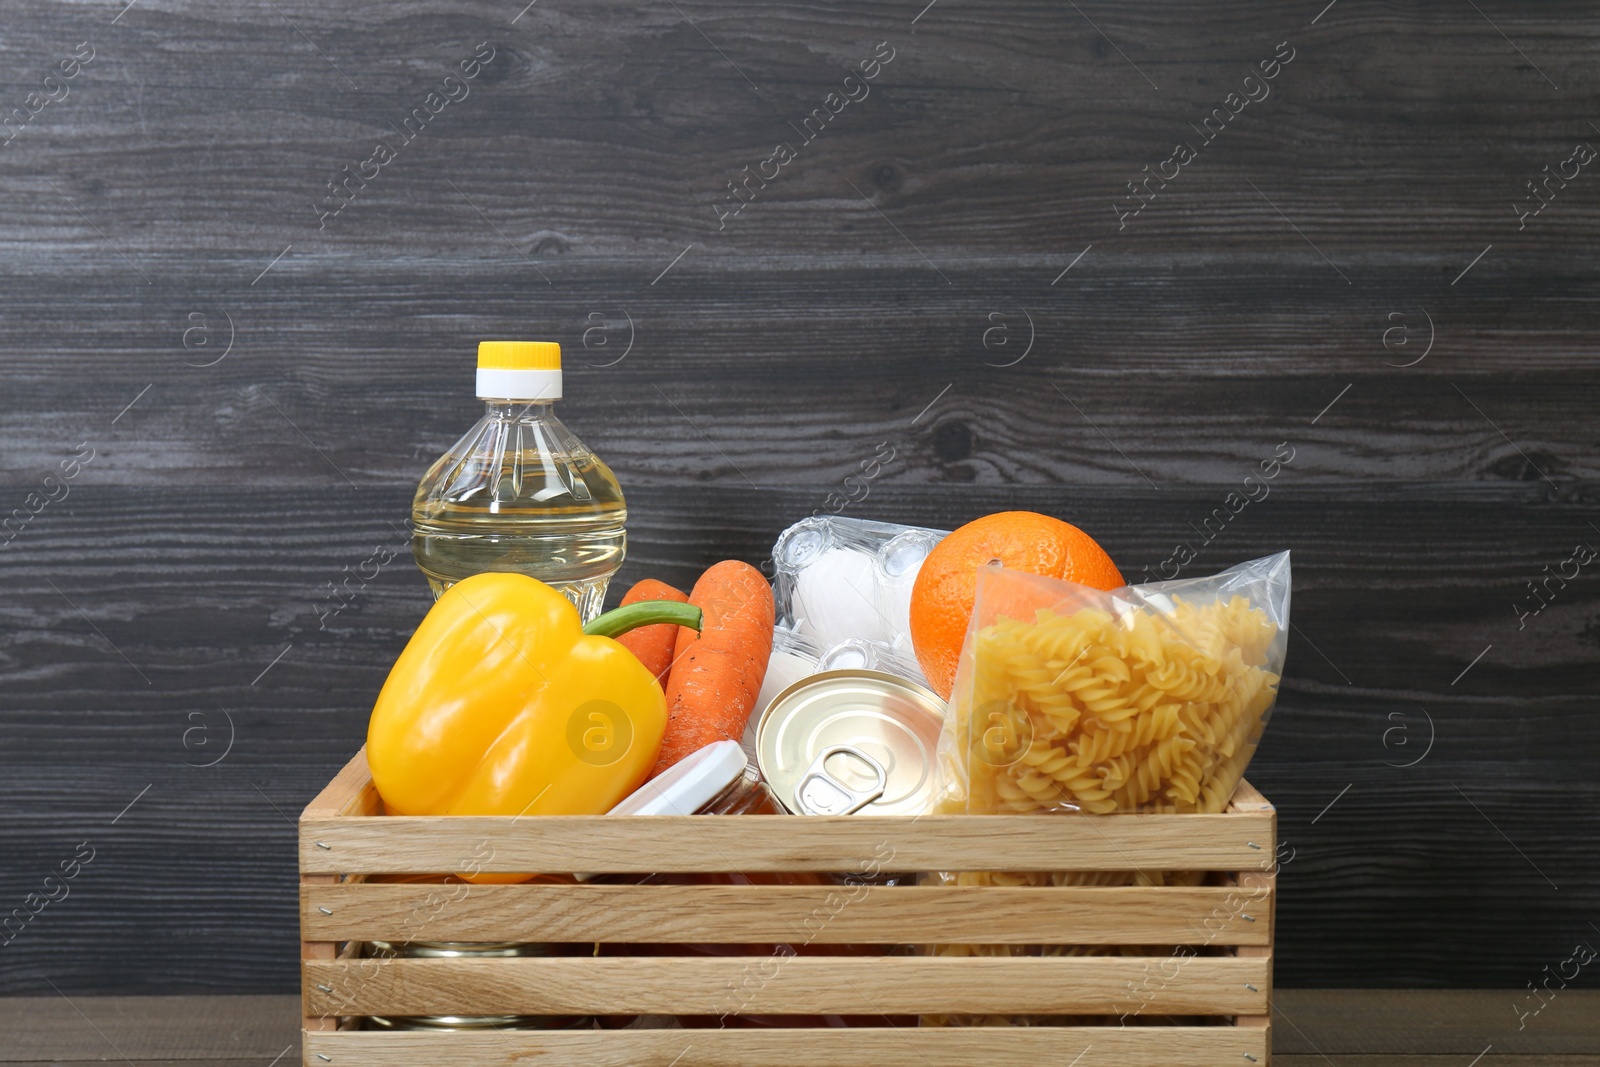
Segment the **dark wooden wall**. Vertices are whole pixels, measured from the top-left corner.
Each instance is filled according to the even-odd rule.
[[[1283,441],[1295,458],[1186,570],[1196,574],[1287,547],[1295,551],[1295,629],[1281,701],[1251,776],[1278,803],[1286,842],[1278,976],[1285,985],[1510,985],[1537,980],[1599,922],[1600,562],[1582,568],[1537,616],[1527,586],[1600,537],[1594,337],[1600,178],[1584,167],[1522,224],[1527,183],[1600,141],[1595,8],[1579,2],[1054,3],[1044,0],[759,4],[721,0],[358,3],[15,0],[0,15],[0,118],[45,88],[49,69],[87,41],[95,54],[0,152],[0,513],[62,491],[0,549],[0,913],[9,911],[87,840],[95,858],[0,954],[0,991],[292,991],[296,986],[294,816],[361,741],[371,699],[429,598],[404,552],[320,629],[326,585],[402,538],[410,493],[425,464],[474,420],[473,345],[486,336],[554,337],[567,347],[567,421],[618,470],[631,503],[628,579],[650,574],[684,583],[717,557],[763,560],[778,530],[815,508],[885,442],[895,454],[856,514],[947,527],[1003,507],[1047,510],[1098,535],[1132,578],[1153,570]],[[495,58],[322,230],[314,207],[342,164],[355,165],[483,41]],[[793,129],[882,41],[894,59],[809,145]],[[1293,61],[1207,145],[1194,130],[1261,61],[1292,49]],[[722,229],[714,205],[783,140],[798,156]],[[1114,205],[1181,140],[1198,154],[1121,229]],[[64,484],[45,476],[86,448],[94,457]]]

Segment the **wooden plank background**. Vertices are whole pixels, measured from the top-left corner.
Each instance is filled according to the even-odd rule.
[[[567,346],[567,421],[618,470],[631,504],[627,581],[649,574],[685,584],[715,558],[764,559],[780,529],[815,508],[885,442],[895,453],[855,514],[946,527],[1003,507],[1048,510],[1098,535],[1132,578],[1152,571],[1283,441],[1295,457],[1189,568],[1195,574],[1287,547],[1296,553],[1295,627],[1281,703],[1251,777],[1281,808],[1280,985],[1524,986],[1598,932],[1600,594],[1592,565],[1518,626],[1528,587],[1600,535],[1594,410],[1600,391],[1588,330],[1600,284],[1593,248],[1600,198],[1584,170],[1518,229],[1527,184],[1600,139],[1594,72],[1600,17],[1585,3],[1052,3],[1043,0],[758,4],[727,0],[354,3],[16,0],[0,25],[0,114],[27,120],[0,151],[0,514],[57,495],[0,547],[0,913],[20,905],[87,842],[94,859],[0,951],[0,992],[288,992],[296,989],[294,815],[359,745],[376,688],[429,599],[403,548],[409,495],[423,467],[473,421],[472,347],[482,336],[549,336]],[[483,41],[495,57],[324,229],[314,205]],[[893,60],[810,144],[793,131],[880,43]],[[1208,144],[1192,129],[1280,49],[1295,58]],[[782,140],[798,155],[720,230],[716,204]],[[1198,156],[1120,229],[1115,206],[1183,140]],[[321,627],[327,589],[385,545],[402,552]],[[44,81],[83,41],[94,55],[69,81]],[[93,451],[64,489],[45,474]]]

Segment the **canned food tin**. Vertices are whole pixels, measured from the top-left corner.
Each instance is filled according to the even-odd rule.
[[[402,943],[374,940],[365,943],[363,955],[370,958],[512,958],[587,955],[591,950],[590,945],[496,942],[433,942],[415,941]],[[367,1028],[385,1030],[433,1030],[570,1029],[591,1027],[592,1019],[586,1016],[503,1015],[486,1016],[441,1016],[368,1017]]]
[[[757,762],[762,776],[788,809],[797,814],[921,814],[931,808],[936,788],[935,755],[944,715],[944,705],[935,694],[903,678],[871,670],[833,670],[806,677],[777,695],[763,712],[756,734]]]

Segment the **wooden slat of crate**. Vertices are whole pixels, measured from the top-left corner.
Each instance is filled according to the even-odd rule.
[[[328,784],[304,809],[301,816],[302,821],[354,816],[363,817],[376,815],[381,807],[363,745]]]
[[[963,1067],[1008,1057],[1107,1065],[1266,1063],[1268,1052],[1275,811],[1247,782],[1241,784],[1226,814],[1210,816],[999,817],[652,819],[371,819],[382,808],[360,752],[302,818],[301,848],[306,1064],[369,1067],[447,1062],[493,1067],[537,1061],[543,1067],[724,1067],[822,1063],[879,1067]],[[953,941],[1084,944],[1165,943],[1238,946],[1227,957],[794,957],[772,968],[775,957],[423,960],[328,959],[337,941],[399,934],[443,938],[668,941],[668,935],[731,941],[797,940],[794,931],[773,937],[770,925],[796,919],[811,942],[928,943],[930,929],[948,928]],[[355,885],[364,875],[459,870],[471,861],[486,871],[851,871],[875,864],[879,870],[1206,870],[1241,873],[1229,886],[1160,889],[875,887],[815,928],[803,924],[840,887]],[[1136,1024],[1160,1014],[1218,1015],[1235,1024],[1206,1027],[1009,1028],[445,1033],[326,1032],[337,1015],[467,1013],[719,1014],[733,1010],[766,1013],[1128,1014]],[[423,936],[408,921],[421,903],[432,925]],[[451,895],[449,907],[438,909],[435,891]]]
[[[1228,806],[1229,812],[1267,813],[1275,815],[1276,809],[1248,780],[1241,779],[1237,786]]]
[[[1264,1031],[1226,1027],[1131,1027],[703,1030],[643,1030],[599,1032],[389,1033],[307,1034],[304,1062],[321,1067],[433,1067],[446,1063],[490,1067],[710,1067],[958,1067],[1014,1064],[1092,1067],[1247,1067],[1268,1062]]]
[[[954,957],[770,956],[471,959],[385,959],[310,961],[303,966],[309,1012],[358,1015],[511,1014],[840,1014],[999,1013],[1116,1015],[1140,1007],[1140,1014],[1266,1014],[1269,994],[1270,959],[1223,957]],[[1137,1003],[1126,994],[1131,985],[1144,990]]]
[[[300,858],[303,873],[394,873],[458,871],[473,861],[485,873],[590,872],[854,872],[866,869],[999,871],[1236,870],[1259,863],[1272,825],[1267,813],[1226,813],[1213,815],[1120,815],[871,817],[717,816],[660,817],[546,816],[534,819],[503,817],[302,818]]]
[[[1271,946],[1275,939],[1276,901],[1276,862],[1267,867],[1240,871],[1235,879],[1239,888],[1249,898],[1261,897],[1266,903],[1265,914],[1256,917],[1266,928],[1268,942],[1266,946],[1243,946],[1237,949],[1237,954],[1241,959],[1260,958],[1267,960],[1270,970]],[[1271,1009],[1266,1013],[1238,1015],[1235,1020],[1236,1028],[1260,1033],[1267,1048],[1271,1048]],[[1275,812],[1264,798],[1246,783],[1241,783],[1241,790],[1248,788],[1254,797],[1241,797],[1240,791],[1235,791],[1234,806],[1254,804],[1271,813],[1275,825]]]
[[[300,819],[327,819],[375,815],[381,807],[372,781],[363,746],[304,810]],[[303,960],[331,960],[336,956],[338,946],[333,939],[319,939],[306,931],[303,924],[301,954]],[[311,886],[327,887],[339,881],[339,872],[307,873],[302,864],[301,878],[302,890]],[[308,1009],[302,1019],[306,1030],[330,1030],[336,1027],[338,1020],[313,1014]]]
[[[1270,889],[1260,889],[1239,908],[1240,891],[1230,886],[1191,887],[764,886],[674,886],[346,884],[305,886],[301,893],[302,930],[312,940],[405,940],[569,942],[894,944],[975,942],[997,944],[1166,945],[1204,943],[1219,945],[1269,945]]]

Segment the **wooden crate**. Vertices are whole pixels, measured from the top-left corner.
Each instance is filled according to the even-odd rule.
[[[304,1062],[313,1067],[419,1067],[423,1065],[579,1067],[956,1067],[1009,1062],[1081,1067],[1239,1067],[1268,1063],[1275,877],[1275,810],[1246,782],[1224,814],[1210,815],[835,817],[383,817],[363,752],[357,755],[300,817]],[[893,871],[1211,871],[1219,883],[1193,887],[856,887],[773,885],[461,885],[364,883],[365,875],[456,871],[476,859],[484,872],[848,872],[873,858]],[[438,1014],[723,1015],[735,1006],[745,1014],[1024,1013],[1126,1017],[1100,1026],[414,1032],[360,1031],[350,1016]],[[1148,955],[1015,957],[859,956],[597,957],[361,960],[349,952],[353,941],[406,940],[661,943],[794,943],[877,945],[944,943],[1150,946]],[[1211,1025],[1161,1025],[1161,1015],[1203,1016]]]

